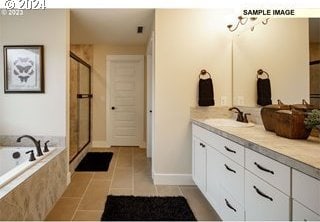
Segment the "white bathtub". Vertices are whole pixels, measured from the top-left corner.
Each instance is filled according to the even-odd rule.
[[[0,147],[0,189],[9,183],[22,174],[27,170],[47,157],[54,153],[55,153],[56,148],[50,147],[49,146],[50,151],[44,154],[43,156],[39,157],[36,156],[37,152],[35,147]],[[25,153],[30,150],[33,150],[35,155],[36,159],[35,161],[29,161],[30,155],[30,153],[27,154]],[[13,158],[13,154],[17,152],[20,154],[20,158]]]

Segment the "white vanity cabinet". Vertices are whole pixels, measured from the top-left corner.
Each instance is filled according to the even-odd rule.
[[[246,149],[245,154],[245,168],[246,166],[245,175],[245,198],[246,220],[290,220],[290,167],[284,165],[263,155],[249,149]]]
[[[192,124],[193,142],[193,170],[192,175],[194,181],[216,211],[223,220],[283,220],[287,221],[291,219],[291,168],[261,154],[244,147],[239,144],[218,135],[195,124]],[[299,214],[304,211],[299,208]],[[320,187],[318,187],[318,194],[320,194]]]
[[[292,216],[293,214],[292,220],[320,220],[320,181],[305,174],[293,169],[292,172],[292,191],[293,205]]]
[[[240,145],[193,124],[192,128],[193,134],[193,179],[200,189],[223,220],[244,220],[244,148]]]

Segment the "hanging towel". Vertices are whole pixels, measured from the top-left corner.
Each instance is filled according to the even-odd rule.
[[[271,95],[271,87],[270,80],[269,78],[265,79],[258,78],[257,83],[257,89],[258,97],[257,104],[263,106],[272,104]]]
[[[215,104],[214,99],[214,95],[212,79],[210,78],[206,79],[200,79],[199,82],[199,98],[198,102],[199,106],[214,106]]]

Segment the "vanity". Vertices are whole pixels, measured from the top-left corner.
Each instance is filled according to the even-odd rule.
[[[292,140],[280,137],[271,132],[266,131],[261,124],[250,127],[213,126],[200,119],[192,119],[192,175],[195,183],[219,215],[222,220],[320,220],[320,139],[311,137],[307,140]]]

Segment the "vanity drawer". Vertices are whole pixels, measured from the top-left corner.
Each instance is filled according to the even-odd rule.
[[[219,215],[223,221],[244,221],[244,210],[243,206],[239,203],[221,186],[219,190],[220,190],[221,195],[220,196],[220,200]]]
[[[246,169],[280,190],[289,196],[290,194],[290,169],[289,167],[282,164],[263,155],[249,149],[246,149],[246,158],[245,165]]]
[[[294,200],[293,199],[292,214],[292,220],[295,221],[320,221],[320,215],[319,215],[312,211],[307,208],[301,204]]]
[[[320,181],[307,175],[296,170],[292,170],[292,196],[294,200],[296,200],[318,214],[320,214]]]
[[[222,175],[221,178],[220,182],[227,192],[231,194],[235,199],[238,202],[242,205],[244,205],[244,168],[228,158],[221,155],[221,156],[218,161],[218,170],[221,175]]]
[[[193,123],[192,130],[193,135],[204,141],[211,146],[216,149],[223,154],[237,163],[242,166],[244,166],[244,148],[243,146],[236,143],[218,135],[198,126],[194,124]]]
[[[246,220],[267,220],[288,221],[290,212],[289,211],[289,196],[286,195],[270,185],[251,173],[245,169],[245,202],[246,216]]]

